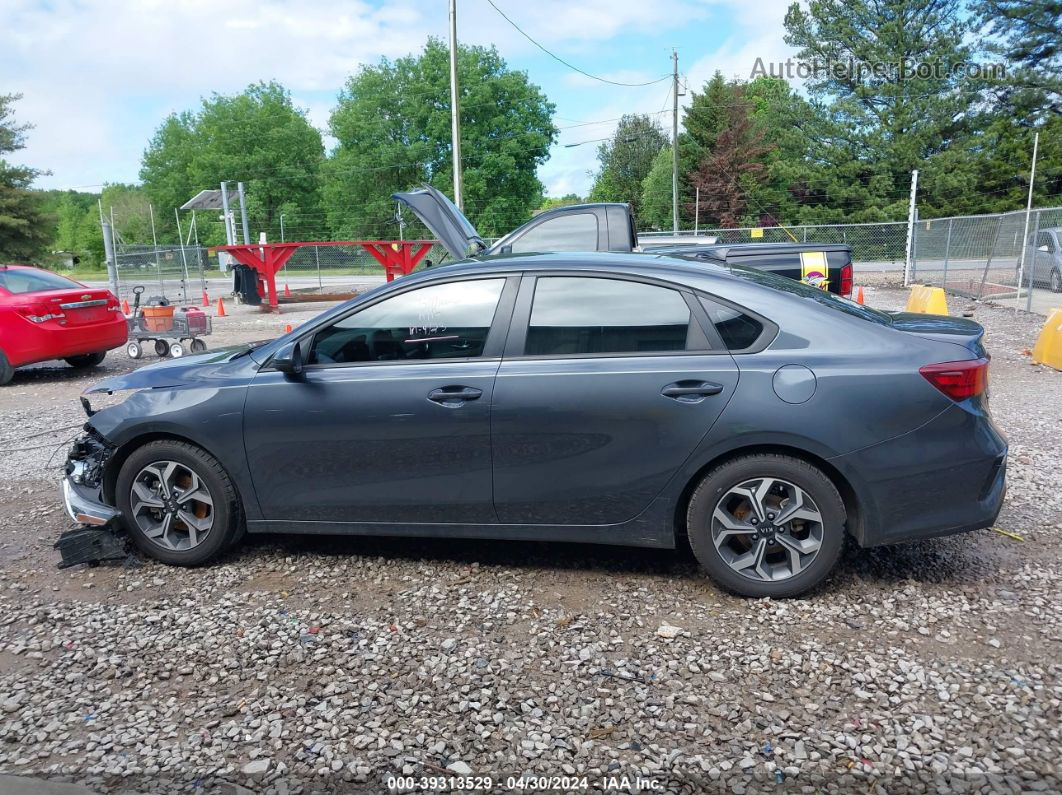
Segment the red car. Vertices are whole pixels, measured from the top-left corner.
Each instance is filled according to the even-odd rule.
[[[16,367],[46,360],[65,359],[72,367],[92,367],[103,362],[106,351],[123,345],[127,340],[127,323],[117,299],[108,289],[87,287],[56,273],[29,266],[0,265],[0,386],[10,381]]]

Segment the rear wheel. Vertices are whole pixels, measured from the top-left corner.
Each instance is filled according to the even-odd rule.
[[[205,342],[198,338],[193,338],[190,343],[189,347],[192,353],[198,353],[204,352],[207,350],[207,346]]]
[[[97,366],[105,360],[106,352],[98,352],[85,355],[68,358],[64,360],[71,366],[77,368],[89,368]]]
[[[1050,276],[1050,288],[1052,292],[1058,293],[1062,293],[1062,273],[1057,269],[1053,269]]]
[[[143,351],[141,344],[136,341],[131,341],[127,344],[126,349],[127,355],[132,359],[138,359],[142,357]]]
[[[687,516],[689,541],[697,558],[713,579],[729,591],[748,597],[792,597],[805,593],[820,584],[835,567],[843,547],[846,517],[843,503],[835,486],[819,469],[800,459],[777,454],[758,454],[735,459],[712,470],[701,480],[690,501]]]
[[[207,562],[232,545],[244,521],[235,488],[221,464],[202,448],[183,442],[165,440],[150,443],[135,451],[123,464],[116,483],[117,502],[130,536],[139,549],[152,558],[172,565],[193,566]]]
[[[154,349],[156,354],[160,357],[165,357],[169,355],[170,351],[170,345],[166,340],[158,339],[154,343]]]
[[[6,384],[12,380],[14,373],[14,368],[10,363],[3,351],[4,350],[0,350],[0,385]]]
[[[183,356],[185,352],[184,347],[182,343],[178,341],[171,344],[169,354],[174,358],[179,358]]]

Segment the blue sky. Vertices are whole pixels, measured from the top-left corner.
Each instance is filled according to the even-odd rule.
[[[448,37],[448,0],[397,0],[393,2],[303,0],[5,0],[0,9],[0,93],[24,93],[15,110],[19,120],[36,125],[17,160],[53,172],[37,182],[40,187],[96,190],[105,182],[136,181],[141,154],[153,130],[169,112],[196,107],[199,97],[215,92],[231,94],[260,79],[279,79],[323,132],[338,89],[357,65],[418,50],[429,35]],[[622,82],[640,83],[669,73],[671,48],[679,51],[680,70],[691,89],[699,88],[716,69],[746,79],[757,57],[778,62],[793,53],[783,42],[782,21],[788,0],[764,0],[752,6],[739,0],[538,0],[494,0],[508,16],[542,44],[588,72]],[[607,137],[623,112],[652,112],[670,130],[669,81],[640,88],[615,87],[588,79],[551,59],[515,31],[485,0],[458,0],[459,40],[470,43],[495,44],[512,67],[526,71],[556,105],[560,140],[539,173],[550,195],[587,192],[596,163],[594,142],[570,148],[563,145]]]

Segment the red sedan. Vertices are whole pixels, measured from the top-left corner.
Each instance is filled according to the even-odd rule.
[[[16,367],[46,360],[64,359],[73,367],[92,367],[103,362],[106,351],[123,345],[127,340],[127,324],[117,299],[108,289],[87,287],[53,272],[29,266],[0,265],[0,386],[10,381]]]

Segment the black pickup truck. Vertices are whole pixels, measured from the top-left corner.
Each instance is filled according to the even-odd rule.
[[[451,256],[457,259],[483,254],[577,251],[641,252],[676,256],[724,265],[738,264],[783,275],[850,298],[852,291],[851,250],[845,244],[778,243],[718,244],[713,238],[675,237],[639,245],[634,217],[630,205],[623,203],[598,203],[564,206],[541,213],[489,246],[459,209],[443,194],[430,186],[413,191],[393,194],[393,198],[409,208],[435,234]]]

